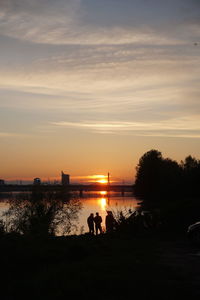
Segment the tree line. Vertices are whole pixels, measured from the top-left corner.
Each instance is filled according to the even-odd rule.
[[[161,152],[157,150],[153,149],[144,154],[140,159],[138,164],[136,168],[136,177],[134,189],[135,191],[135,195],[140,197],[157,200],[158,199],[170,199],[171,194],[178,195],[186,197],[196,197],[200,196],[200,161],[194,157],[190,155],[183,160],[179,163],[176,161],[169,158],[164,158]]]

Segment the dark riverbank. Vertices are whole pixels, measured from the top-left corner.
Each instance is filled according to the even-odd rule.
[[[178,297],[192,299],[197,299],[200,295],[199,280],[200,274],[200,248],[191,245],[186,235],[188,225],[199,220],[200,202],[198,198],[185,198],[179,197],[161,198],[158,202],[145,200],[143,205],[147,214],[145,218],[144,211],[139,210],[133,218],[119,218],[116,230],[112,235],[91,236],[87,235],[60,237],[48,237],[50,232],[41,225],[46,225],[43,218],[52,206],[46,204],[60,204],[50,198],[40,199],[32,197],[30,201],[22,202],[20,197],[13,207],[18,210],[20,219],[15,212],[14,225],[20,225],[22,229],[26,229],[23,235],[11,233],[2,229],[0,236],[2,286],[1,291],[2,298],[11,300],[20,299],[83,299],[127,299],[131,298],[146,299],[173,299]],[[29,215],[36,218],[36,222],[29,222],[34,219],[26,217],[30,211],[38,214]],[[41,208],[48,209],[41,214]],[[22,206],[23,202],[28,206]],[[26,213],[21,215],[21,211]]]
[[[200,292],[198,279],[200,275],[200,264],[199,249],[191,245],[184,232],[181,236],[179,232],[167,233],[156,232],[152,233],[148,232],[137,236],[126,234],[121,235],[92,237],[88,236],[58,237],[39,240],[11,235],[1,236],[1,273],[3,277],[1,293],[2,299],[63,299],[72,298],[79,299],[83,298],[90,299],[126,299],[138,297],[142,299],[173,299],[178,296],[191,299],[198,299]]]

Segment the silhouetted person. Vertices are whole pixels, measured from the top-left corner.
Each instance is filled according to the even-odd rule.
[[[87,223],[89,228],[89,232],[90,234],[94,234],[94,215],[92,212],[89,217],[87,219]]]
[[[102,233],[102,229],[101,225],[102,221],[102,217],[98,215],[100,214],[97,212],[95,217],[94,218],[95,227],[96,235],[98,235],[98,229],[100,233]]]
[[[115,219],[112,213],[112,211],[107,211],[107,214],[105,222],[106,226],[106,232],[108,233],[113,232],[114,228],[114,227],[116,223]]]

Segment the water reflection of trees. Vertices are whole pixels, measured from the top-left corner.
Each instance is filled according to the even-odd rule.
[[[6,226],[5,226],[8,232],[15,232],[20,234],[36,236],[45,236],[66,235],[76,231],[77,230],[78,214],[81,208],[81,204],[79,200],[74,198],[70,198],[67,194],[62,191],[58,192],[43,192],[39,189],[34,189],[31,193],[27,193],[19,194],[14,196],[9,199],[9,209],[5,213]]]

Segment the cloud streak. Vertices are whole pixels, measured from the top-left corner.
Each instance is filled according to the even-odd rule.
[[[0,132],[0,138],[26,138],[29,136],[26,134],[16,133],[8,132]]]
[[[200,138],[200,126],[199,115],[194,118],[188,117],[177,119],[173,119],[165,121],[155,122],[125,122],[127,121],[103,122],[86,121],[80,122],[64,122],[66,121],[58,122],[51,122],[50,124],[57,127],[64,128],[73,128],[91,130],[97,133],[119,134],[128,133],[138,136],[176,137],[195,138]]]
[[[158,45],[167,45],[184,44],[185,40],[184,36],[179,37],[173,34],[173,29],[163,32],[156,26],[152,23],[147,25],[144,20],[147,16],[143,14],[144,21],[140,20],[135,12],[134,1],[131,7],[133,15],[133,19],[137,19],[136,23],[118,24],[113,20],[113,24],[108,25],[104,25],[104,15],[106,10],[101,10],[102,20],[97,26],[92,22],[88,21],[85,10],[89,9],[91,4],[86,1],[75,0],[61,1],[35,1],[13,0],[7,1],[3,0],[0,4],[1,11],[0,16],[1,28],[0,33],[7,36],[36,43],[58,45],[98,45],[107,44],[111,45],[130,44],[139,44],[147,45],[151,44]],[[141,14],[147,7],[141,5]],[[118,10],[117,14],[120,18],[120,8],[117,4]],[[153,14],[150,19],[155,20]]]

